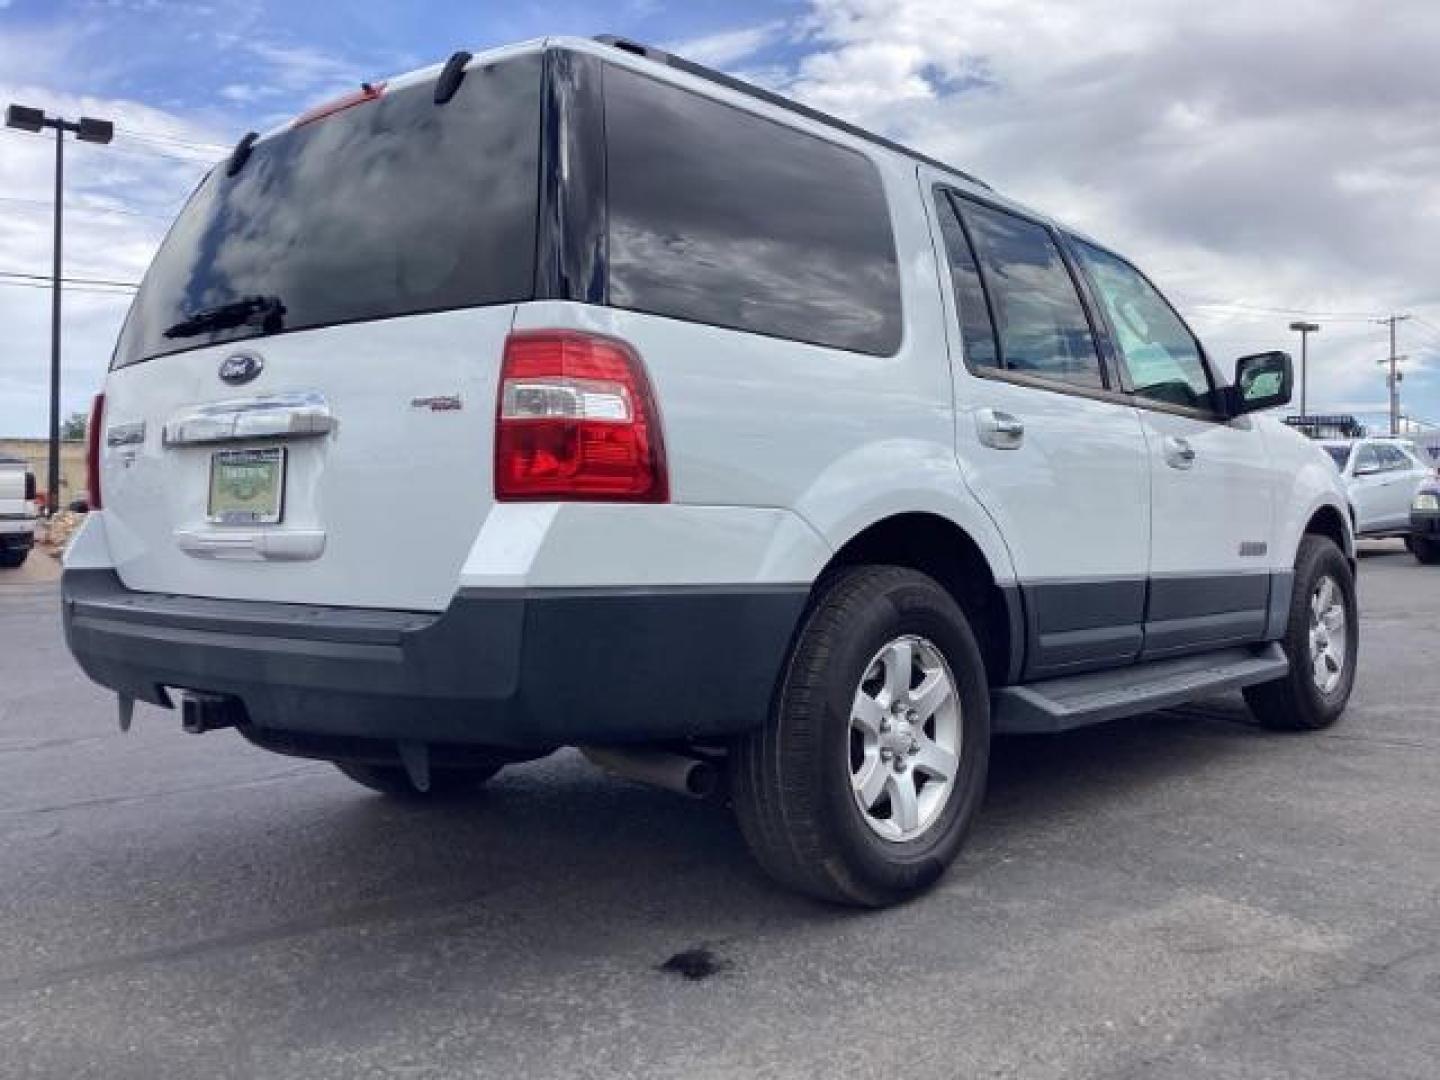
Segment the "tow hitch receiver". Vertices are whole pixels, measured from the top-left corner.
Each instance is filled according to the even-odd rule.
[[[239,699],[226,695],[186,691],[181,696],[182,729],[187,733],[199,734],[214,730],[237,726],[247,719],[243,704]]]

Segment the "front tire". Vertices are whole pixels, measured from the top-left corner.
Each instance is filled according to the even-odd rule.
[[[965,617],[951,596],[932,579],[908,568],[870,566],[845,569],[823,583],[804,620],[766,725],[738,739],[732,759],[734,801],[741,830],[760,865],[778,881],[822,900],[879,908],[909,898],[933,884],[956,856],[982,799],[989,756],[989,696],[982,656]]]
[[[1326,728],[1335,722],[1346,708],[1353,686],[1358,655],[1358,617],[1353,570],[1337,546],[1328,538],[1307,534],[1302,540],[1296,560],[1295,576],[1286,633],[1281,643],[1291,666],[1285,678],[1245,689],[1244,697],[1256,719],[1264,726],[1279,730],[1304,731]]]
[[[478,792],[486,782],[500,771],[502,764],[430,769],[428,791],[422,791],[415,787],[405,769],[397,765],[380,765],[363,762],[335,761],[334,766],[348,778],[372,790],[396,798],[414,800],[458,798]]]

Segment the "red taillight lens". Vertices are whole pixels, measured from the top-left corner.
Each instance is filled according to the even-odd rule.
[[[91,510],[102,509],[100,461],[100,451],[103,435],[103,419],[105,395],[103,393],[95,395],[87,428],[87,493],[88,505]],[[57,508],[51,508],[52,513]]]
[[[575,500],[667,502],[668,486],[658,412],[640,358],[628,345],[610,338],[570,331],[512,332],[505,344],[497,409],[494,478],[497,500]]]

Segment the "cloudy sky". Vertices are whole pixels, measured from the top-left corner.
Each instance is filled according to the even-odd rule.
[[[1324,325],[1312,342],[1310,408],[1383,414],[1386,330],[1371,320],[1395,311],[1413,315],[1400,331],[1406,413],[1440,424],[1440,4],[1433,0],[1147,0],[715,0],[310,2],[291,0],[0,0],[0,100],[115,119],[114,145],[68,147],[66,274],[81,279],[65,296],[65,408],[84,409],[101,379],[130,294],[105,282],[136,282],[186,193],[243,131],[267,127],[359,82],[435,62],[459,47],[479,48],[551,33],[619,33],[680,51],[916,145],[1124,250],[1151,271],[1225,366],[1241,353],[1296,345],[1287,324],[1301,315]],[[48,275],[53,147],[35,135],[0,130],[0,437],[42,433],[46,423],[49,293],[29,275]]]

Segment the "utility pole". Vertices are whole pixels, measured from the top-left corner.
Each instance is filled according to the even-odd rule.
[[[59,507],[60,463],[60,396],[61,320],[64,136],[67,131],[73,133],[82,141],[107,145],[114,138],[112,121],[83,117],[76,121],[46,115],[43,110],[12,104],[6,108],[6,126],[37,134],[47,127],[55,131],[54,222],[53,233],[49,434],[47,513],[53,515]]]
[[[1289,328],[1300,333],[1301,337],[1301,384],[1300,411],[1302,418],[1308,414],[1306,403],[1308,352],[1307,348],[1308,334],[1320,331],[1321,327],[1318,323],[1305,321],[1296,321],[1291,323]]]
[[[1396,349],[1396,332],[1398,323],[1410,318],[1409,314],[1393,314],[1387,318],[1375,320],[1378,324],[1389,325],[1389,357],[1380,362],[1389,364],[1389,373],[1387,381],[1389,390],[1389,416],[1391,436],[1398,436],[1400,423],[1399,386],[1402,376],[1398,369],[1399,362],[1405,358],[1398,355]]]

